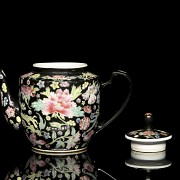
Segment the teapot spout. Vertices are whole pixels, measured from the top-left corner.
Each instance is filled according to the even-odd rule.
[[[3,70],[1,68],[0,70],[0,95],[1,99],[2,113],[3,113],[5,118],[8,123],[14,127],[14,129],[18,130],[21,122],[21,119],[19,115],[19,107],[17,102],[12,98],[10,93],[9,90],[6,79],[6,76]]]

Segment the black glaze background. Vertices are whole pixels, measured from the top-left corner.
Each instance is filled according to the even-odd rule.
[[[132,169],[124,165],[124,161],[130,157],[130,142],[124,138],[124,133],[140,128],[144,128],[144,112],[152,112],[154,117],[153,127],[170,132],[174,137],[167,142],[167,159],[172,161],[172,165],[166,169],[152,171],[152,179],[169,179],[178,174],[177,169],[179,165],[177,160],[179,155],[177,146],[179,143],[179,79],[179,67],[178,63],[179,59],[179,54],[177,57],[176,34],[176,23],[166,16],[163,18],[155,18],[149,17],[146,20],[138,16],[138,19],[131,17],[128,22],[123,22],[120,29],[116,22],[109,21],[97,22],[92,26],[87,23],[81,29],[79,24],[74,20],[69,28],[65,25],[58,29],[52,25],[49,26],[51,30],[47,30],[47,24],[28,24],[24,24],[26,28],[22,29],[12,20],[18,27],[12,30],[7,26],[4,26],[4,38],[2,42],[0,58],[0,66],[6,74],[10,89],[13,96],[17,99],[18,91],[18,79],[20,75],[30,71],[33,63],[37,62],[60,61],[75,61],[87,63],[90,71],[100,75],[102,83],[109,80],[112,72],[120,69],[126,71],[131,78],[132,82],[132,94],[129,102],[125,109],[115,121],[94,137],[90,143],[89,148],[90,153],[97,162],[98,166],[111,174],[118,179],[120,179],[125,176],[125,179],[131,179],[135,177],[141,179],[145,179],[145,173],[141,170]],[[0,158],[0,178],[2,179],[10,169],[27,160],[31,154],[30,145],[25,136],[22,130],[16,131],[7,124],[0,110],[0,135],[1,139],[0,144],[1,149]],[[128,84],[126,80],[117,78],[113,80],[112,85],[104,89],[101,95],[101,113],[99,121],[105,120],[111,117],[114,112],[122,105],[123,99],[126,95],[128,91]]]

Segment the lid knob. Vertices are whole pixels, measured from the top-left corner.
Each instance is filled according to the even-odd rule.
[[[145,115],[145,125],[146,123],[145,129],[148,130],[152,130],[152,125],[153,117],[152,113],[145,113],[144,117]]]

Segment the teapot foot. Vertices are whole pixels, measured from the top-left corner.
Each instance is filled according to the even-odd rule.
[[[33,146],[31,150],[36,153],[40,154],[49,155],[55,155],[59,156],[64,155],[70,155],[79,154],[87,151],[87,147],[75,150],[49,150],[39,149],[34,147]]]

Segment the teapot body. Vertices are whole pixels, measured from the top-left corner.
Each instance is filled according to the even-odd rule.
[[[28,73],[21,75],[19,79],[19,89],[18,100],[13,99],[10,92],[4,71],[0,69],[0,91],[2,108],[6,121],[13,126],[16,130],[22,127],[32,146],[32,150],[37,153],[46,154],[76,154],[81,153],[87,150],[88,144],[92,137],[114,121],[120,114],[126,106],[130,98],[132,81],[126,72],[119,70],[112,73],[110,80],[104,83],[99,81],[99,76],[89,71],[87,63],[71,62],[51,62],[49,63],[34,63],[32,71]],[[116,111],[110,119],[104,120],[102,123],[98,122],[98,118],[100,113],[100,90],[109,85],[111,85],[113,79],[118,76],[125,77],[129,82],[129,91],[124,101],[117,112]],[[120,92],[116,96],[122,96]]]
[[[97,119],[99,115],[100,93],[100,84],[97,75],[87,71],[84,64],[81,63],[67,68],[59,68],[55,66],[49,68],[49,64],[47,63],[43,64],[43,67],[40,63],[40,68],[37,64],[38,68],[31,72],[21,76],[19,80],[19,108],[22,125],[34,151],[39,151],[47,153],[52,151],[56,153],[63,152],[81,152],[85,150],[89,141],[96,130],[97,124]]]

